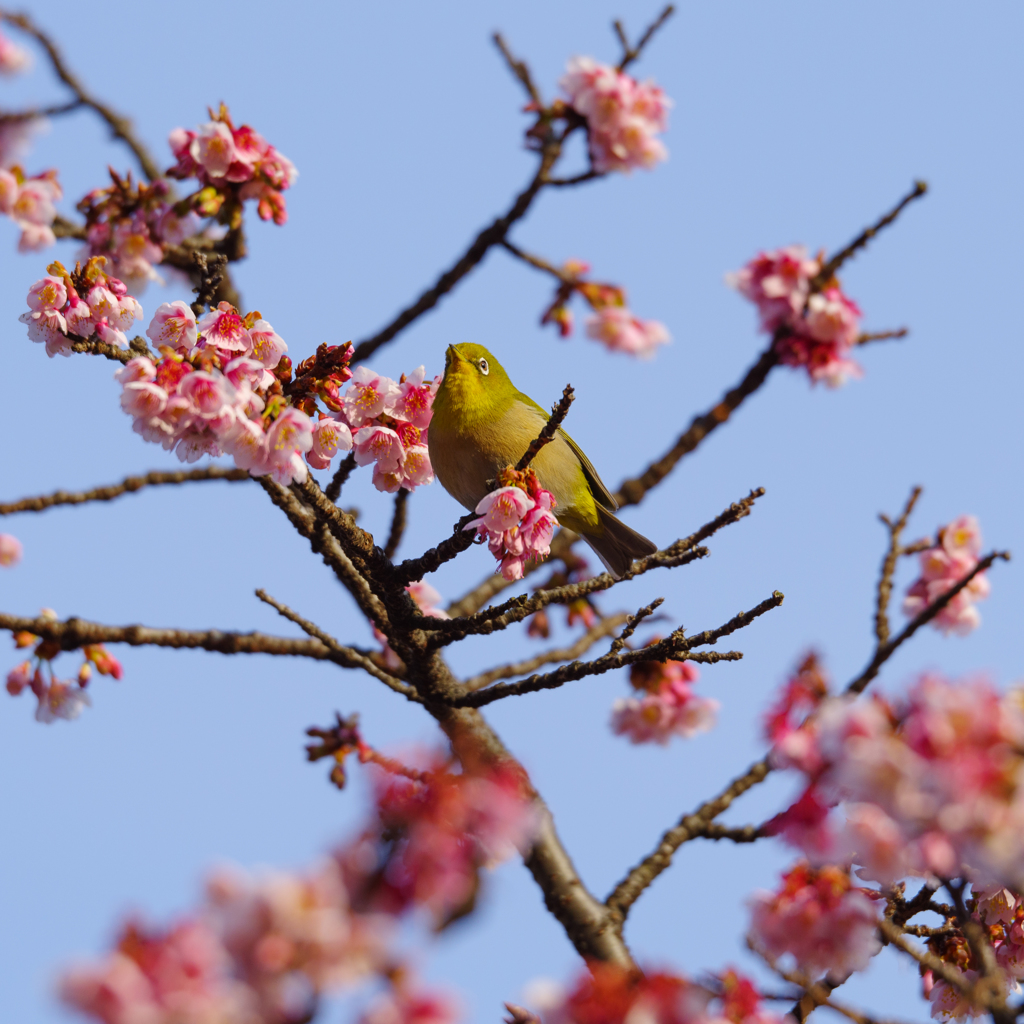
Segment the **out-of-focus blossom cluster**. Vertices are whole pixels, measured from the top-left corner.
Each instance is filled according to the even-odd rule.
[[[641,696],[619,699],[614,703],[611,724],[614,733],[627,736],[634,744],[654,742],[665,746],[674,735],[685,739],[712,728],[720,705],[715,699],[694,695],[693,687],[699,678],[697,666],[691,661],[637,661],[630,666],[630,684]]]
[[[658,346],[672,340],[664,325],[656,321],[638,319],[627,307],[625,290],[618,286],[585,280],[582,276],[589,271],[589,265],[581,261],[572,260],[565,263],[562,269],[566,277],[558,287],[552,302],[542,315],[541,324],[555,323],[562,338],[570,336],[573,329],[573,315],[568,303],[574,294],[580,295],[594,312],[584,321],[587,336],[602,343],[612,351],[619,351],[642,358],[650,358]]]
[[[103,1024],[288,1024],[311,1019],[322,996],[348,990],[376,977],[386,981],[389,989],[367,1007],[360,1024],[453,1024],[460,1017],[456,1002],[449,995],[421,987],[397,950],[397,914],[423,906],[443,921],[470,907],[480,867],[501,859],[531,836],[533,815],[522,772],[499,766],[474,774],[454,775],[440,761],[420,773],[378,753],[363,742],[353,720],[339,720],[339,731],[314,731],[323,738],[337,733],[336,754],[358,753],[361,761],[377,764],[376,813],[366,832],[308,871],[253,874],[225,868],[211,875],[199,911],[164,931],[129,920],[112,952],[104,960],[71,968],[61,977],[60,992],[65,1002]]]
[[[971,515],[962,515],[939,530],[935,544],[919,554],[921,574],[908,590],[903,607],[907,616],[915,616],[948,591],[977,565],[981,554],[981,534],[977,519]],[[934,627],[945,633],[968,634],[980,624],[980,616],[974,602],[989,597],[990,585],[985,572],[975,576],[930,622]]]
[[[120,662],[110,654],[102,644],[85,645],[80,649],[84,659],[74,680],[60,680],[55,674],[53,662],[61,652],[60,644],[27,632],[17,632],[13,637],[16,649],[33,648],[28,658],[10,671],[6,678],[6,690],[12,696],[19,696],[26,688],[35,695],[38,703],[35,715],[38,722],[51,723],[59,719],[74,720],[91,702],[86,689],[94,672],[121,680],[123,672]],[[43,609],[40,616],[56,622],[56,613],[51,609]]]
[[[803,850],[813,862],[857,863],[860,877],[888,884],[910,875],[953,877],[962,873],[987,884],[993,879],[1019,889],[1024,878],[1024,793],[1018,783],[1024,769],[1024,700],[1019,690],[1001,694],[986,680],[976,677],[953,683],[935,674],[925,674],[903,699],[892,703],[877,695],[856,700],[845,697],[824,698],[800,726],[789,725],[768,734],[779,738],[771,756],[773,765],[798,769],[805,777],[806,790],[794,805],[771,822],[771,830]],[[830,810],[842,802],[842,817]]]
[[[244,201],[256,200],[259,217],[282,225],[288,220],[284,193],[296,180],[298,173],[292,162],[248,125],[234,126],[226,106],[222,104],[217,111],[209,110],[211,120],[193,131],[179,128],[170,133],[169,144],[178,163],[167,171],[169,177],[180,179],[198,178],[201,188],[185,201],[202,217],[215,217],[231,229],[240,226]]]
[[[127,332],[143,314],[141,305],[128,292],[124,282],[105,273],[105,257],[94,257],[70,274],[57,260],[47,268],[49,276],[34,282],[26,298],[30,309],[18,318],[28,326],[29,339],[44,344],[48,356],[71,356],[71,341],[84,340],[94,336],[100,341],[119,348],[128,348]]]
[[[1006,997],[1019,988],[1019,983],[1024,977],[1024,903],[1020,894],[999,884],[986,886],[973,885],[971,896],[966,902],[966,909],[981,928],[995,954],[996,962],[1004,973]],[[950,1021],[986,1015],[983,1007],[971,1002],[960,989],[935,976],[931,970],[922,968],[923,994],[931,1002],[931,1016],[937,1020]],[[962,971],[968,984],[973,985],[982,978],[984,971],[962,930],[952,922],[948,922],[943,934],[928,937],[927,946],[931,953]]]
[[[667,150],[657,135],[667,129],[668,112],[672,104],[661,89],[650,82],[640,83],[624,72],[588,57],[575,57],[569,61],[566,73],[558,83],[569,98],[569,105],[586,123],[592,169],[600,173],[614,171],[629,172],[635,168],[652,169],[656,163],[667,159]]]
[[[843,293],[837,279],[833,278],[812,294],[811,283],[822,267],[821,259],[808,257],[803,246],[791,246],[783,249],[760,253],[742,269],[727,276],[727,282],[757,306],[763,331],[776,336],[775,348],[781,364],[805,368],[812,382],[822,382],[834,387],[862,374],[861,368],[848,356],[859,338],[861,310]]]
[[[499,763],[475,772],[452,773],[448,764],[436,758],[422,771],[405,768],[391,759],[360,752],[361,758],[379,765],[374,780],[377,820],[358,841],[339,854],[346,868],[350,891],[357,907],[396,915],[417,906],[429,910],[439,928],[472,910],[480,883],[480,869],[493,867],[516,852],[527,848],[537,824],[527,778],[519,767],[510,763]]]
[[[23,547],[20,541],[12,535],[8,534],[0,534],[0,567],[8,568],[13,566],[20,562],[23,554]]]
[[[591,962],[570,991],[566,992],[551,988],[537,1001],[539,1013],[508,1004],[510,1024],[662,1024],[780,1024],[783,1019],[766,1011],[759,993],[750,980],[731,968],[703,985],[668,971],[631,971],[607,963]]]
[[[354,450],[356,465],[374,465],[372,482],[378,490],[393,493],[400,489],[413,490],[418,486],[431,483],[434,477],[426,444],[426,431],[431,419],[433,403],[441,378],[425,379],[425,367],[421,366],[408,376],[403,374],[397,382],[360,365],[351,375],[351,382],[342,396],[335,387],[331,392],[321,388],[320,398],[333,413],[321,417],[314,427],[314,447],[306,459],[316,468],[327,468],[338,451]],[[302,365],[295,372],[301,377]]]
[[[150,281],[163,282],[155,267],[164,260],[164,245],[177,245],[200,230],[200,218],[183,204],[170,204],[168,183],[163,178],[149,184],[142,182],[135,184],[130,173],[122,179],[111,169],[112,186],[90,192],[78,203],[78,210],[84,214],[88,256],[104,255],[108,258],[112,271],[135,293],[141,292]]]
[[[11,76],[27,70],[31,64],[31,58],[28,52],[18,46],[4,34],[0,33],[0,75]]]
[[[486,541],[491,552],[499,562],[498,570],[505,579],[513,581],[523,577],[526,564],[532,560],[545,557],[549,552],[556,520],[552,510],[555,504],[553,495],[542,487],[531,467],[521,472],[507,466],[497,477],[498,487],[481,499],[474,511],[478,517],[467,524],[464,530],[476,530],[478,541]]]
[[[0,167],[0,213],[9,216],[21,231],[18,247],[19,251],[37,251],[55,243],[55,237],[52,226],[57,214],[55,203],[63,196],[55,169],[28,178],[20,166],[15,165],[8,168]]]
[[[871,891],[853,886],[847,869],[829,865],[816,869],[802,861],[783,876],[781,888],[774,892],[758,892],[750,900],[752,915],[750,933],[754,946],[773,961],[788,955],[792,957],[797,968],[814,978],[828,971],[840,977],[854,971],[863,970],[881,946],[877,933],[878,916]]]

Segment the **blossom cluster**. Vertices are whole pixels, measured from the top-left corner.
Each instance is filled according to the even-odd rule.
[[[0,533],[0,567],[9,568],[21,561],[23,553],[23,547],[21,543],[17,538],[10,534]]]
[[[63,195],[55,169],[28,178],[20,166],[15,165],[8,168],[0,167],[0,213],[9,216],[21,231],[18,247],[21,252],[41,250],[56,242],[52,226],[57,214],[55,204]]]
[[[993,880],[1019,889],[1024,878],[1024,796],[1018,782],[1024,767],[1024,700],[1019,690],[1001,694],[986,680],[974,677],[955,684],[933,673],[922,676],[902,700],[891,702],[875,694],[869,698],[825,697],[799,727],[783,730],[771,755],[773,765],[797,769],[804,777],[806,788],[799,801],[773,821],[772,830],[803,850],[815,863],[856,863],[861,877],[888,885],[909,875],[955,876],[965,869],[972,879],[987,884]],[[843,821],[830,810],[842,802]]]
[[[665,970],[641,972],[599,962],[591,962],[570,991],[550,990],[532,1001],[538,1005],[539,1015],[521,1007],[508,1005],[511,1024],[689,1024],[782,1024],[782,1018],[765,1011],[759,992],[750,980],[732,969],[711,977],[705,985]]]
[[[783,249],[760,253],[742,269],[727,276],[727,282],[757,306],[763,331],[775,336],[775,350],[782,365],[805,368],[813,383],[822,382],[834,387],[862,374],[861,368],[848,356],[859,337],[861,310],[842,291],[835,277],[812,293],[812,282],[822,269],[821,259],[808,257],[803,246],[791,246]]]
[[[554,323],[557,327],[562,338],[570,336],[573,329],[573,314],[568,304],[574,293],[580,295],[595,312],[584,321],[587,336],[604,344],[610,351],[619,351],[643,358],[649,358],[659,345],[669,342],[671,337],[664,325],[656,321],[638,319],[627,307],[625,290],[618,286],[586,280],[581,276],[589,272],[589,265],[581,261],[569,260],[563,266],[563,279],[556,290],[553,301],[541,316],[541,324]]]
[[[94,336],[100,341],[119,348],[128,348],[127,332],[143,314],[142,306],[129,294],[123,281],[105,273],[105,257],[95,257],[72,274],[56,261],[47,268],[49,275],[32,284],[27,297],[29,310],[18,318],[27,325],[30,340],[44,344],[48,356],[71,356],[73,340],[85,340]]]
[[[802,861],[782,876],[782,886],[775,892],[760,891],[751,898],[751,938],[756,949],[773,961],[788,955],[792,957],[798,969],[814,977],[829,972],[841,977],[853,971],[863,970],[881,947],[877,932],[878,915],[873,901],[879,894],[853,886],[848,870],[832,865],[816,869]]]
[[[1019,983],[1024,976],[1024,901],[1019,893],[998,884],[987,886],[972,885],[971,899],[966,901],[966,909],[987,940],[993,951],[997,965],[1003,970],[1006,987],[1003,993],[1008,997],[1013,989],[1019,990]],[[931,1016],[939,1021],[962,1020],[970,1016],[983,1016],[985,1011],[970,1001],[960,989],[935,976],[931,970],[922,968],[923,994],[931,1002]],[[961,927],[947,925],[942,934],[931,936],[927,944],[931,953],[962,971],[967,983],[973,985],[981,980],[984,970]]]
[[[338,450],[353,450],[357,466],[374,465],[372,481],[377,490],[394,493],[400,489],[413,490],[418,486],[431,483],[434,477],[426,444],[426,431],[432,417],[434,397],[440,384],[440,376],[427,381],[424,365],[395,381],[361,365],[351,375],[351,382],[343,395],[321,393],[321,398],[334,414],[322,416],[314,426],[314,448],[307,458],[315,468],[327,468]]]
[[[85,645],[80,649],[84,659],[75,680],[58,680],[52,663],[61,652],[60,645],[28,632],[18,632],[13,635],[16,649],[34,648],[30,657],[11,670],[6,676],[6,690],[12,696],[18,696],[28,688],[37,698],[36,720],[48,724],[60,719],[74,720],[91,701],[86,690],[94,672],[121,680],[123,672],[120,662],[108,652],[102,644]],[[56,621],[56,613],[49,609],[42,609],[41,617]]]
[[[915,616],[948,591],[977,566],[981,552],[981,535],[977,519],[971,515],[962,515],[939,530],[934,544],[919,554],[921,574],[908,590],[903,607],[907,616]],[[989,596],[990,584],[984,572],[975,576],[939,613],[932,621],[932,625],[945,633],[968,634],[980,624],[980,616],[974,603]]]
[[[235,869],[222,869],[210,877],[199,910],[163,931],[129,920],[110,955],[103,960],[67,970],[59,988],[65,1002],[103,1024],[285,1024],[310,1019],[320,996],[347,990],[376,977],[387,980],[388,991],[367,1007],[360,1024],[454,1024],[459,1015],[457,1003],[445,993],[424,989],[402,961],[396,915],[421,906],[443,917],[466,905],[476,888],[476,871],[529,839],[532,814],[521,774],[499,766],[476,774],[453,775],[439,761],[422,773],[371,750],[352,727],[346,735],[362,760],[377,764],[376,815],[364,835],[306,871],[250,875]]]
[[[655,136],[665,131],[671,102],[660,88],[649,82],[641,84],[624,72],[586,57],[576,57],[569,61],[566,72],[559,84],[569,98],[570,107],[586,121],[592,169],[600,173],[614,171],[629,172],[635,168],[651,169],[658,162],[667,159],[666,146]]]
[[[527,562],[548,556],[556,520],[552,510],[555,504],[554,496],[542,487],[534,471],[528,468],[521,473],[509,466],[498,474],[498,487],[481,499],[474,511],[478,517],[467,524],[464,530],[476,530],[478,541],[486,541],[491,552],[499,562],[498,570],[505,579],[513,581],[523,577]]]
[[[298,175],[295,165],[249,125],[234,126],[226,106],[222,104],[217,111],[209,110],[211,120],[194,130],[178,128],[170,133],[169,143],[177,163],[167,171],[168,176],[179,179],[197,178],[202,187],[187,200],[200,216],[216,217],[233,229],[240,224],[242,203],[249,200],[256,200],[259,217],[283,225],[287,219],[286,201],[282,193],[294,183]]]
[[[170,201],[170,187],[164,179],[135,184],[130,173],[123,178],[111,169],[112,186],[91,191],[78,203],[78,210],[85,215],[86,247],[88,256],[105,255],[114,273],[135,293],[141,292],[150,281],[164,283],[154,267],[164,260],[164,246],[178,244],[199,232],[201,219],[194,212]]]
[[[611,724],[614,733],[627,736],[633,744],[656,742],[665,746],[673,736],[688,738],[713,728],[719,701],[693,694],[693,686],[699,678],[699,671],[692,661],[636,661],[630,668],[630,683],[641,696],[619,699],[614,703]]]

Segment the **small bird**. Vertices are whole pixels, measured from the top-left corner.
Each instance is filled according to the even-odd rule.
[[[518,462],[549,419],[546,411],[514,386],[503,367],[484,346],[466,343],[447,347],[444,377],[434,400],[432,417],[428,430],[429,455],[435,475],[447,492],[471,511],[490,490],[488,485],[502,469]],[[554,439],[542,448],[531,463],[542,486],[553,494],[556,504],[553,512],[561,525],[579,534],[590,545],[611,574],[617,578],[629,569],[634,559],[656,552],[656,545],[621,522],[611,512],[618,506],[585,454],[566,432],[559,429]]]

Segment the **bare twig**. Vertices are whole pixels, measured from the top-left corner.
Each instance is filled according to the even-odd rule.
[[[336,503],[340,495],[342,487],[356,466],[355,456],[354,452],[350,452],[348,456],[342,461],[333,476],[324,493],[329,500]]]
[[[907,641],[916,631],[936,617],[978,574],[987,570],[998,559],[1010,561],[1010,553],[996,551],[983,557],[974,568],[948,591],[930,604],[921,612],[893,639],[883,644],[879,644],[870,662],[861,674],[847,686],[846,693],[861,693],[877,675],[881,667],[903,643]]]
[[[192,266],[191,271],[196,284],[193,290],[196,294],[196,298],[191,304],[192,311],[198,317],[204,313],[207,307],[212,305],[226,273],[228,258],[224,254],[198,250],[194,250],[190,253]]]
[[[831,257],[822,267],[811,283],[812,291],[821,289],[848,260],[864,247],[883,229],[894,222],[905,207],[927,193],[927,184],[922,181],[916,181],[912,190],[897,203],[895,207],[866,229],[844,248]]]
[[[246,470],[223,468],[219,466],[211,466],[199,469],[167,472],[156,471],[141,475],[127,477],[118,484],[102,486],[79,492],[69,492],[60,490],[48,495],[27,498],[8,503],[0,503],[0,516],[24,512],[40,512],[52,507],[64,505],[75,505],[96,501],[111,501],[125,494],[134,493],[147,487],[205,481],[222,481],[237,482],[251,479]]]
[[[500,680],[533,672],[544,665],[578,658],[599,640],[609,635],[628,619],[627,614],[617,614],[603,619],[581,636],[572,644],[562,648],[555,648],[518,662],[511,663],[480,673],[465,680],[464,687],[467,691],[475,691]]]
[[[515,469],[520,472],[526,469],[539,452],[553,439],[565,418],[574,399],[574,392],[572,386],[567,384],[559,401],[553,408],[550,416],[537,438],[532,441],[527,450],[516,465]]]
[[[123,349],[94,338],[70,341],[70,347],[73,352],[100,355],[110,360],[119,362],[123,364],[138,356],[138,352],[127,349]]]
[[[625,30],[620,21],[614,21],[613,27],[623,48],[623,55],[618,66],[618,70],[622,71],[638,58],[646,46],[654,35],[674,12],[675,8],[670,4],[664,8],[657,18],[651,23],[642,35],[635,46],[630,46]]]
[[[279,602],[262,589],[258,589],[254,592],[259,599],[272,607],[284,617],[297,625],[310,636],[318,640],[338,656],[349,659],[352,663],[349,667],[360,667],[396,692],[417,703],[423,703],[414,688],[385,672],[368,657],[348,647],[344,646],[332,636],[310,621],[304,618],[287,606]]]
[[[53,116],[58,116],[75,111],[84,105],[80,98],[65,103],[43,108],[36,108],[22,111],[0,112],[0,125],[26,122]]]
[[[539,91],[533,81],[528,66],[522,61],[515,58],[501,34],[496,32],[492,37],[496,46],[504,58],[512,73],[521,83],[532,101],[538,109],[544,107]]]
[[[148,180],[152,181],[161,176],[159,168],[146,147],[135,134],[130,120],[89,94],[79,79],[71,71],[57,47],[47,34],[38,27],[26,13],[9,13],[0,11],[0,19],[12,24],[37,40],[46,52],[56,75],[76,95],[78,103],[92,109],[108,124],[114,137],[124,142],[136,157],[140,167]]]
[[[410,492],[403,487],[396,492],[391,525],[388,538],[384,550],[385,556],[389,559],[393,559],[401,542],[407,521],[407,505]]]
[[[897,329],[875,332],[866,332],[859,335],[854,343],[859,346],[879,341],[902,339],[910,333],[907,327]]]
[[[642,621],[648,617],[664,602],[664,598],[659,598],[650,604],[640,609],[634,614],[629,617],[623,630],[612,642],[609,653],[615,654],[622,650]]]
[[[875,624],[875,633],[879,647],[886,644],[891,636],[887,610],[891,595],[893,578],[898,560],[902,552],[900,539],[915,505],[922,492],[922,487],[916,486],[913,490],[899,518],[894,523],[884,516],[880,517],[888,529],[890,536],[889,548],[883,561],[877,592]]]
[[[684,843],[705,834],[708,825],[728,808],[741,795],[765,779],[772,769],[765,758],[751,766],[744,774],[733,780],[719,796],[703,804],[690,814],[684,816],[675,827],[665,832],[654,851],[631,870],[613,890],[605,901],[620,931],[633,903],[640,895],[670,864],[677,849]]]
[[[502,240],[502,246],[510,253],[523,262],[554,277],[561,283],[567,285],[574,285],[579,283],[579,278],[554,265],[540,257],[526,252],[512,243],[507,238]],[[568,184],[567,180],[559,184]]]

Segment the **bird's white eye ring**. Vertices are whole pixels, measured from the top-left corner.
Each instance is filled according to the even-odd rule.
[[[487,375],[489,372],[489,366],[486,358],[480,358],[477,364],[480,370],[483,375]]]

